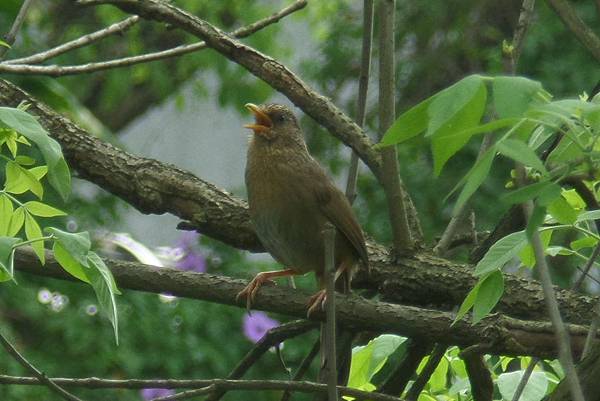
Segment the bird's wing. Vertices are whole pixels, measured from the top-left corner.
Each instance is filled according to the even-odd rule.
[[[314,188],[317,202],[321,211],[330,221],[347,239],[350,242],[365,265],[368,266],[368,255],[362,230],[357,220],[350,204],[345,196],[330,180],[320,166],[315,161],[315,173],[323,176],[323,179],[315,180],[317,183]]]

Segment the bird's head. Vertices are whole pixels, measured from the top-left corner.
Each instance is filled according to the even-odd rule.
[[[296,143],[299,140],[303,142],[302,134],[297,120],[292,111],[287,106],[276,104],[257,105],[248,103],[244,106],[254,114],[255,120],[254,124],[247,124],[243,126],[253,130],[256,137],[271,142],[288,142],[289,139]]]

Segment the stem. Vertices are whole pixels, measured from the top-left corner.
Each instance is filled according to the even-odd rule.
[[[34,0],[24,0],[11,28],[4,38],[6,43],[12,46],[14,44],[17,34],[21,27],[24,21],[29,8],[33,1]],[[0,46],[0,61],[8,50],[10,49],[4,46]]]
[[[336,230],[332,224],[327,222],[323,231],[325,254],[324,277],[325,275],[326,305],[325,340],[326,341],[321,351],[326,357],[328,397],[328,401],[338,401],[338,395],[337,391],[336,340],[335,300],[335,238]]]
[[[32,239],[21,242],[14,245],[13,244],[13,249],[15,249],[22,246],[28,245],[35,242],[50,240],[54,238],[54,235],[48,235],[50,236],[46,236]]]
[[[518,401],[521,396],[528,381],[536,365],[540,360],[539,358],[533,357],[527,367],[520,381],[519,382],[514,394],[513,395],[512,401]]]
[[[379,133],[380,139],[395,120],[395,59],[394,54],[395,50],[394,39],[395,11],[395,0],[380,0],[378,5],[379,31],[379,118],[380,122]],[[408,253],[414,245],[407,217],[406,206],[399,171],[399,166],[396,146],[391,146],[381,149],[382,163],[381,181],[386,196],[392,230],[395,255]]]
[[[373,15],[374,11],[373,0],[364,0],[363,7],[363,33],[361,57],[361,64],[359,80],[356,123],[364,129],[366,113],[366,101],[367,97],[371,62],[371,52],[373,32]],[[352,153],[346,187],[346,196],[352,205],[356,197],[356,189],[359,166],[358,161],[358,155],[353,151]]]

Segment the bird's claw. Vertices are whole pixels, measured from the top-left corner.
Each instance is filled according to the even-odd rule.
[[[236,302],[239,302],[242,297],[246,297],[246,308],[248,313],[250,314],[250,310],[253,303],[260,287],[265,283],[275,284],[271,279],[266,278],[259,273],[245,288],[236,295]]]
[[[324,310],[324,306],[327,298],[325,289],[319,291],[309,298],[307,304],[308,308],[307,313],[307,318],[310,318],[311,315],[318,310]]]

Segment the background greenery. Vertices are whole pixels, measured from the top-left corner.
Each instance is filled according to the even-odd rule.
[[[118,298],[120,318],[120,346],[114,344],[110,324],[88,308],[96,303],[93,292],[85,286],[18,274],[19,287],[7,282],[0,289],[0,315],[11,338],[24,350],[31,361],[52,376],[94,376],[120,378],[223,378],[253,344],[242,334],[242,309],[186,300],[163,303],[158,296],[128,291]],[[496,74],[501,72],[501,42],[511,38],[521,1],[466,0],[421,2],[397,0],[397,112],[402,112],[426,97],[470,73]],[[177,90],[201,71],[214,71],[219,79],[219,101],[223,108],[239,109],[249,98],[267,102],[274,92],[245,71],[212,52],[206,51],[174,59],[87,75],[59,78],[6,76],[14,82],[100,136],[119,144],[119,131],[154,106],[173,96],[186,103]],[[319,52],[301,63],[300,75],[353,115],[360,54],[362,10],[358,1],[329,0],[313,3],[290,19],[307,27]],[[542,1],[537,3],[535,19],[526,39],[518,73],[543,82],[545,88],[558,97],[572,96],[592,89],[599,78],[595,62]],[[447,224],[452,206],[443,203],[440,194],[447,194],[473,163],[479,146],[475,141],[451,161],[438,179],[433,178],[432,161],[426,140],[416,138],[398,149],[403,177],[419,211],[428,242]],[[112,7],[88,8],[74,7],[71,1],[36,1],[21,34],[21,40],[9,54],[11,58],[26,55],[66,41],[126,17]],[[149,52],[193,40],[187,34],[142,21],[123,37],[117,36],[57,58],[59,64],[75,64]],[[101,191],[92,199],[77,195],[67,204],[61,204],[58,195],[50,198],[73,218],[56,220],[51,223],[62,229],[75,221],[80,230],[128,230],[119,224],[124,203]],[[225,29],[233,29],[274,12],[281,4],[273,1],[205,1],[177,0],[175,4]],[[366,232],[385,243],[389,238],[383,194],[367,172],[360,177],[356,209]],[[201,251],[208,260],[208,272],[245,277],[268,266],[247,260],[245,254],[201,237]],[[346,177],[347,152],[308,117],[302,120],[311,152],[336,175]],[[498,192],[502,190],[510,167],[507,162],[488,179],[473,200],[479,229],[490,229],[507,206],[496,202]],[[293,55],[296,42],[281,36],[281,22],[247,38],[246,42],[283,62]],[[247,378],[288,378],[275,353],[268,354],[251,371]],[[295,368],[316,337],[316,332],[286,343],[282,353],[289,367]],[[4,386],[0,388],[0,398],[14,400],[44,399],[47,389],[21,386]],[[21,4],[21,0],[0,1],[0,32],[6,32]],[[573,1],[581,17],[592,26],[598,23],[598,14],[592,1]],[[68,297],[68,303],[58,311],[37,298],[45,289]],[[367,127],[371,133],[376,131],[376,90],[370,91]],[[26,373],[9,357],[1,357],[0,372],[19,375]],[[141,400],[138,391],[115,391],[122,400]],[[107,399],[107,392],[81,392],[88,400]],[[202,82],[194,81],[194,96],[206,96]],[[243,399],[248,395],[232,392],[226,399]],[[391,358],[397,358],[403,349],[402,344]],[[262,399],[279,399],[274,392]],[[285,316],[272,316],[285,322]]]

